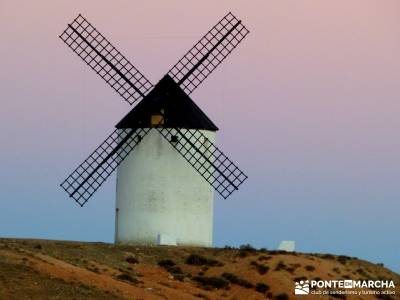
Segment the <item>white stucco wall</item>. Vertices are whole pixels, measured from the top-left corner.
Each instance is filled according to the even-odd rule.
[[[156,244],[158,235],[165,235],[176,239],[176,244],[181,245],[212,246],[213,220],[213,188],[161,135],[156,129],[152,129],[129,155],[118,168],[117,173],[116,229],[115,234],[115,241],[119,243],[142,244]],[[202,130],[210,141],[215,142],[215,132]]]

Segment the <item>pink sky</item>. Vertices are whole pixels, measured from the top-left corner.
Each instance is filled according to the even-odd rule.
[[[220,128],[219,146],[251,176],[243,188],[228,201],[216,200],[216,244],[251,243],[272,248],[282,239],[297,239],[300,250],[337,252],[385,262],[399,271],[398,255],[390,249],[400,247],[398,235],[400,145],[398,136],[400,108],[400,4],[397,0],[377,1],[355,0],[343,1],[196,1],[112,1],[39,1],[1,0],[0,5],[0,87],[2,98],[0,113],[0,156],[1,199],[0,212],[0,235],[102,240],[111,240],[113,229],[114,186],[112,181],[92,199],[88,208],[78,209],[65,196],[57,184],[99,143],[130,108],[57,38],[78,13],[82,13],[137,67],[154,83],[213,25],[229,10],[241,19],[252,32],[229,59],[191,96]],[[378,250],[373,247],[378,244],[391,246]],[[305,232],[295,233],[301,223]],[[84,224],[86,230],[83,234],[80,225]],[[340,234],[349,231],[349,238]],[[101,235],[96,229],[103,228]]]

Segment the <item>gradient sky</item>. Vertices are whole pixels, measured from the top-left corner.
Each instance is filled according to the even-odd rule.
[[[314,0],[244,1],[106,1],[38,1],[0,0],[0,155],[0,237],[27,237],[112,242],[114,229],[115,177],[108,181],[83,209],[78,206],[59,188],[59,183],[112,131],[114,126],[129,109],[128,105],[68,48],[57,37],[78,13],[82,13],[140,70],[154,83],[212,26],[229,10],[241,19],[252,33],[192,96],[196,102],[220,128],[218,144],[249,176],[249,180],[227,200],[215,197],[215,246],[250,244],[259,247],[275,248],[282,239],[296,240],[298,251],[344,254],[382,263],[400,272],[400,200],[400,145],[398,132],[400,127],[400,4],[398,0],[318,1]]]

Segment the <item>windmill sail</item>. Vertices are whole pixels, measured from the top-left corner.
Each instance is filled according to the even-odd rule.
[[[117,129],[107,137],[107,139],[94,151],[89,156],[86,160],[82,163],[61,183],[61,187],[82,207],[106,180],[118,166],[140,142],[145,135],[152,129],[150,128],[145,128],[143,129]]]
[[[246,36],[250,32],[232,13],[228,13],[201,39],[170,69],[168,73],[181,87],[188,95],[195,90],[215,69],[237,46]]]
[[[225,199],[231,195],[248,177],[221,151],[202,133],[199,130],[157,127],[157,129],[164,138],[168,141],[207,182],[211,184],[218,193]]]
[[[119,94],[131,105],[145,96],[153,86],[138,69],[133,66],[106,38],[81,15],[78,15],[59,37],[84,61]]]
[[[100,33],[80,14],[67,28],[60,37],[73,51],[130,104],[143,100],[138,106],[144,112],[148,102],[151,110],[160,109],[159,115],[163,117],[158,125],[154,126],[152,119],[148,119],[152,126],[171,144],[222,197],[227,198],[247,179],[246,175],[198,129],[183,129],[180,118],[189,117],[176,110],[172,110],[178,118],[164,118],[164,110],[154,98],[165,94],[171,96],[171,85],[166,81],[170,80],[185,97],[195,90],[236,47],[246,36],[249,32],[245,26],[233,14],[228,13],[191,49],[169,71],[163,82],[167,82],[167,93],[156,91],[150,92],[154,86]],[[133,120],[133,125],[118,128],[81,164],[61,183],[62,188],[82,207],[152,128],[143,126],[147,123],[142,120]],[[166,127],[168,122],[172,122],[174,126]],[[196,105],[195,110],[200,110]]]

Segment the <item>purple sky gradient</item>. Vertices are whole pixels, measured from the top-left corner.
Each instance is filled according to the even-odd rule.
[[[191,96],[220,128],[218,144],[250,177],[241,189],[226,201],[217,196],[215,218],[215,245],[250,243],[259,247],[275,248],[281,239],[295,239],[299,251],[345,254],[383,263],[400,272],[399,248],[400,144],[398,134],[400,126],[400,3],[396,0],[305,1],[198,1],[189,5],[187,1],[119,1],[97,3],[100,1],[43,1],[0,0],[0,85],[1,97],[0,120],[0,236],[113,241],[115,179],[109,180],[84,208],[80,208],[62,192],[59,184],[106,136],[129,109],[128,105],[70,50],[57,37],[80,12],[154,83],[212,26],[229,10],[241,19],[252,32],[226,61]]]

